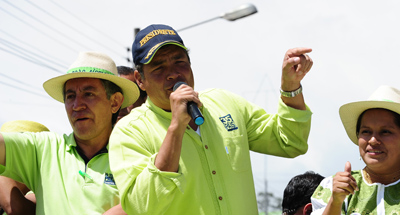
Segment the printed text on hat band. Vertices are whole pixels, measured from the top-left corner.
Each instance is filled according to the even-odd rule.
[[[77,68],[73,68],[67,71],[67,74],[72,73],[86,72],[91,73],[102,73],[112,75],[116,75],[111,72],[107,70],[91,67],[75,67]]]

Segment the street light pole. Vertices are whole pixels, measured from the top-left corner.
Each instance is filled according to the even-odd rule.
[[[131,53],[131,49],[132,48],[128,47],[127,48],[128,55],[127,60],[129,64],[131,61],[129,57],[129,56]],[[137,34],[140,30],[140,28],[134,28],[134,34],[133,39],[134,41]],[[132,58],[132,68],[135,68],[135,65]]]
[[[213,18],[212,18],[208,20],[206,20],[202,22],[188,26],[177,30],[179,32],[187,29],[190,28],[206,23],[220,18],[222,17],[218,16]]]
[[[222,14],[218,16],[199,23],[188,26],[177,30],[178,32],[203,24],[217,19],[222,18],[229,21],[235,21],[235,20],[243,18],[253,14],[257,13],[257,9],[253,4],[247,3],[249,4],[244,4],[228,12]]]
[[[137,34],[141,29],[139,28],[134,28],[134,38],[133,38],[134,40]]]

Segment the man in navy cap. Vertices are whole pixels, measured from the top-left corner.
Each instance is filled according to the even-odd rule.
[[[150,25],[138,33],[132,46],[133,58],[136,66],[135,77],[139,87],[147,92],[148,98],[145,104],[133,110],[130,114],[119,121],[111,134],[110,141],[110,167],[120,192],[122,208],[129,214],[204,214],[208,215],[219,214],[258,214],[250,158],[249,150],[266,154],[291,158],[305,153],[308,148],[307,141],[310,129],[311,113],[304,101],[300,82],[312,66],[312,61],[306,53],[312,52],[310,48],[295,48],[287,51],[284,59],[282,72],[281,97],[277,114],[266,113],[263,109],[228,91],[217,89],[211,89],[201,92],[194,91],[194,79],[188,52],[181,38],[174,29],[166,25]],[[203,116],[205,122],[201,125],[197,124],[188,113],[187,106],[191,103],[196,103]],[[178,82],[187,83],[177,87]]]

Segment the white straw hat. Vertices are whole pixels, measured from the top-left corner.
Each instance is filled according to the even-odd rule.
[[[78,57],[76,61],[72,64],[67,72],[67,74],[52,78],[44,82],[43,86],[45,90],[51,97],[60,102],[64,103],[63,92],[65,82],[71,79],[78,78],[97,78],[107,80],[112,82],[121,88],[124,99],[121,108],[124,108],[134,103],[138,99],[139,95],[139,91],[137,85],[131,81],[127,79],[118,76],[117,69],[115,64],[113,60],[108,56],[102,53],[96,52],[81,52]]]
[[[26,120],[13,120],[15,121],[10,121],[3,124],[0,129],[0,132],[36,132],[49,131],[49,129],[45,126],[37,122]]]
[[[356,130],[357,122],[359,117],[364,111],[369,109],[380,108],[390,110],[396,113],[400,114],[400,90],[393,87],[387,86],[381,86],[365,101],[361,101],[349,103],[344,105],[340,107],[339,112],[342,123],[346,131],[349,138],[358,146],[358,138],[356,134]]]

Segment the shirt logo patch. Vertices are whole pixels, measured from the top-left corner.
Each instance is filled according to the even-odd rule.
[[[230,114],[227,115],[222,117],[219,117],[220,120],[224,125],[227,130],[228,131],[232,131],[238,129],[238,128],[235,124],[235,123]]]
[[[115,182],[112,174],[110,173],[105,173],[105,177],[104,184],[111,185],[115,185]]]

